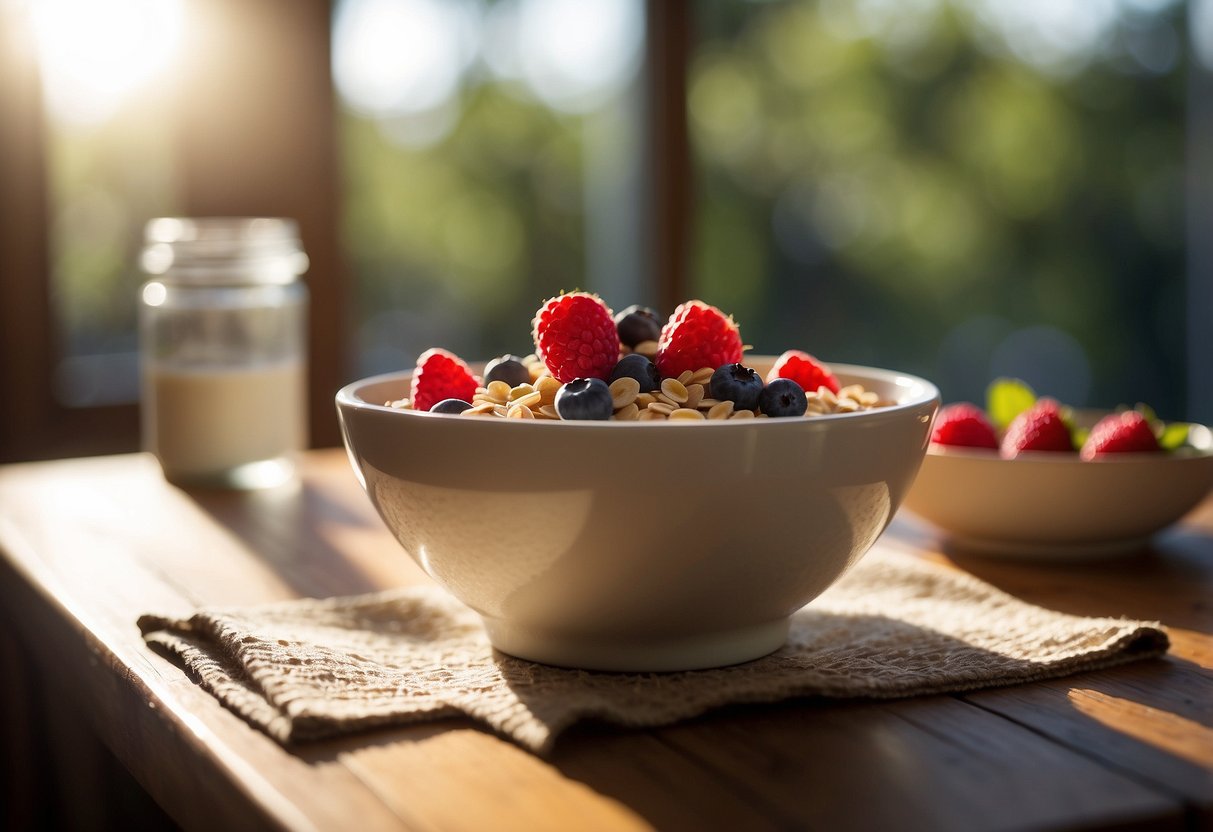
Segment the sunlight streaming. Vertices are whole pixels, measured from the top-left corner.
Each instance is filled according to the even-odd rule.
[[[569,112],[584,113],[599,107],[631,80],[639,66],[644,29],[643,10],[640,3],[628,0],[522,0],[518,13],[518,47],[523,78],[535,94],[551,107]]]
[[[111,117],[127,100],[166,72],[177,58],[184,26],[184,0],[44,0],[29,4],[50,114],[58,121],[75,124],[97,123]]]
[[[1069,691],[1068,700],[1082,714],[1138,740],[1199,765],[1209,765],[1213,746],[1213,729],[1200,722],[1170,711],[1165,711],[1137,702],[1093,690],[1076,688]]]
[[[478,59],[498,79],[521,82],[520,87],[552,109],[579,114],[592,111],[614,96],[634,78],[641,62],[644,25],[643,8],[637,0],[504,0],[488,8],[466,0],[340,0],[334,16],[333,74],[342,99],[354,110],[384,120],[407,118],[403,132],[442,126],[448,108]],[[413,123],[414,116],[441,113],[426,125]]]
[[[475,56],[479,12],[477,5],[462,0],[455,2],[436,0],[343,0],[334,12],[333,77],[344,100],[355,110],[376,116],[387,117],[417,114],[441,108],[458,90],[466,69]]]

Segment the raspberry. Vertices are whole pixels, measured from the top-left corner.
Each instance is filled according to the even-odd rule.
[[[823,385],[836,394],[840,391],[840,386],[837,380],[829,370],[810,354],[799,350],[787,350],[779,357],[765,379],[769,383],[777,378],[786,378],[796,381],[804,391],[815,392]]]
[[[1128,453],[1157,452],[1161,450],[1149,420],[1139,411],[1126,411],[1105,416],[1095,425],[1081,450],[1080,455],[1083,460],[1090,460],[1099,455],[1110,453]]]
[[[983,410],[967,401],[948,405],[940,409],[935,421],[930,441],[941,445],[999,449],[999,441],[995,429]]]
[[[549,299],[540,308],[533,319],[533,336],[537,354],[554,377],[563,384],[578,378],[608,379],[619,358],[620,342],[611,311],[597,295],[581,292],[572,292]]]
[[[736,323],[718,309],[699,300],[690,300],[678,306],[661,331],[655,364],[664,378],[676,377],[686,370],[695,371],[705,367],[717,368],[723,365],[741,362],[744,347]]]
[[[1072,452],[1074,448],[1070,430],[1062,417],[1059,404],[1054,399],[1044,398],[1037,401],[1032,407],[1016,416],[1009,425],[1001,445],[1001,453],[1004,458],[1013,458],[1023,451]]]
[[[458,357],[449,351],[439,348],[431,348],[420,355],[411,380],[410,398],[413,410],[428,411],[441,401],[452,398],[471,401],[476,391],[478,384],[467,365]]]

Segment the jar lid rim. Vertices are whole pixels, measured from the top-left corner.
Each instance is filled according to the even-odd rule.
[[[307,270],[309,262],[299,240],[297,223],[292,219],[268,217],[223,217],[201,218],[163,217],[148,221],[145,231],[145,246],[139,259],[144,273],[180,282],[204,284],[291,283]]]
[[[187,244],[207,242],[218,243],[222,242],[277,241],[298,243],[299,237],[298,223],[294,219],[282,217],[217,217],[160,217],[149,220],[145,226],[145,243]]]

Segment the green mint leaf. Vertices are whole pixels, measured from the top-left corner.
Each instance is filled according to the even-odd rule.
[[[1076,423],[1074,408],[1068,406],[1062,405],[1060,409],[1061,418],[1070,435],[1071,443],[1074,450],[1080,450],[1085,443],[1090,433],[1090,428],[1084,427]]]
[[[993,381],[987,390],[987,414],[996,427],[1001,430],[1005,430],[1016,416],[1032,407],[1036,401],[1036,395],[1030,386],[1022,381],[1014,379],[1001,378]]]
[[[1183,446],[1188,440],[1190,427],[1188,423],[1175,422],[1167,424],[1164,426],[1158,438],[1160,447],[1164,450],[1171,451]]]
[[[1089,437],[1091,432],[1091,428],[1075,426],[1071,430],[1071,437],[1075,449],[1081,450]]]

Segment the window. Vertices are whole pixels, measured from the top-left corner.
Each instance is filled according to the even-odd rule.
[[[1213,210],[1213,0],[912,0],[721,0],[334,0],[0,0],[0,390],[0,460],[135,449],[138,421],[130,395],[135,252],[143,219],[156,213],[292,215],[310,257],[312,443],[337,444],[331,393],[350,377],[406,365],[423,347],[442,344],[473,359],[528,348],[525,325],[541,297],[574,286],[599,291],[615,307],[639,301],[668,312],[677,301],[698,295],[737,315],[747,341],[766,353],[797,345],[829,359],[895,366],[939,380],[947,398],[978,398],[990,375],[1009,372],[1076,404],[1110,405],[1140,397],[1169,417],[1213,421],[1213,379],[1203,368],[1213,348],[1213,245],[1205,231]],[[55,118],[54,78],[37,76],[33,10],[74,6],[100,17],[86,42],[125,46],[124,70],[142,91],[81,123]],[[159,19],[162,35],[134,47],[135,9]]]

